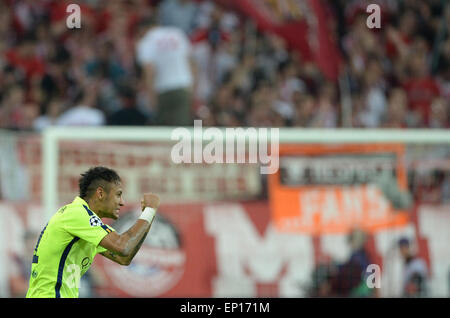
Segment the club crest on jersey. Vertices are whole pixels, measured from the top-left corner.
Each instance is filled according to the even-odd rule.
[[[89,221],[91,226],[93,227],[98,226],[102,226],[103,224],[101,220],[98,216],[94,215],[91,216]]]

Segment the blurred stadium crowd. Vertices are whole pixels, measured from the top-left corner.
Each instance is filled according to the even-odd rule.
[[[136,58],[137,24],[142,17],[153,15],[157,17],[159,24],[179,27],[190,37],[192,55],[197,64],[193,98],[194,117],[203,119],[205,125],[230,126],[286,126],[328,128],[340,127],[449,128],[450,64],[450,8],[441,0],[424,1],[412,0],[385,2],[382,13],[382,28],[370,30],[367,26],[366,1],[325,1],[333,15],[334,37],[342,55],[339,82],[328,81],[315,64],[303,62],[301,52],[290,51],[284,39],[258,30],[249,18],[214,1],[177,0],[79,1],[82,6],[82,29],[68,29],[65,22],[67,2],[48,0],[2,0],[0,4],[0,33],[3,40],[0,46],[0,128],[38,131],[51,124],[70,125],[69,110],[79,107],[93,125],[117,124],[114,113],[131,106],[141,119],[131,116],[129,121],[120,124],[158,124],[154,119],[154,106],[145,96],[145,87]],[[344,112],[345,103],[351,107]]]

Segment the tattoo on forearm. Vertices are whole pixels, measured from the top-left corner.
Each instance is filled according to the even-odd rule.
[[[130,256],[129,255],[130,260],[133,259],[136,254],[145,240],[147,235],[149,231],[149,228],[144,234],[140,241],[139,242],[133,250]]]

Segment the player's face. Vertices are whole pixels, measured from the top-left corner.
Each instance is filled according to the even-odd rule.
[[[124,205],[124,201],[122,195],[122,188],[121,183],[112,183],[110,187],[110,190],[106,198],[105,203],[103,216],[109,218],[116,219],[119,217],[119,213],[120,207]]]

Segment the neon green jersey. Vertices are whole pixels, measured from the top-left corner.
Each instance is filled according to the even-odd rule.
[[[34,252],[28,291],[26,298],[37,297],[70,297],[74,298],[78,297],[78,287],[81,276],[89,269],[96,254],[107,250],[99,245],[100,241],[108,234],[115,230],[102,223],[101,219],[92,211],[83,199],[76,197],[72,203],[64,206],[55,213],[42,231],[36,245]]]

